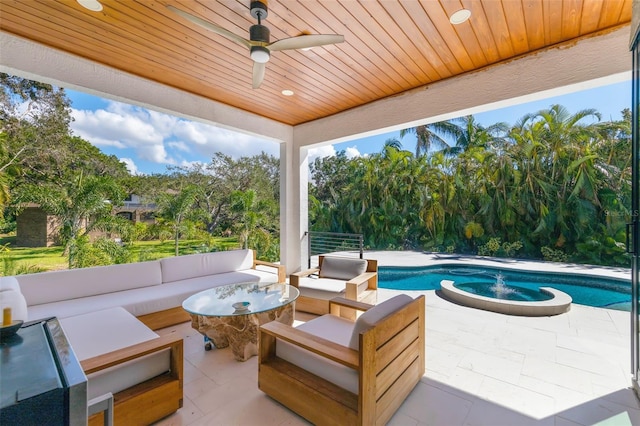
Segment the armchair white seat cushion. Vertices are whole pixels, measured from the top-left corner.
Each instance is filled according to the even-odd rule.
[[[343,297],[346,289],[345,284],[345,280],[341,279],[325,278],[320,279],[316,277],[303,277],[298,280],[299,288],[303,289],[305,296],[310,297],[319,298],[327,300],[337,296]]]
[[[322,357],[292,344],[279,340],[276,346],[276,356],[302,368],[356,394],[358,393],[358,376],[357,371],[335,362]],[[334,315],[327,314],[314,319],[300,325],[296,328],[346,347],[350,341],[354,327],[354,322]]]

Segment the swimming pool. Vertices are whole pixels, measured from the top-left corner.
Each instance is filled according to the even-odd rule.
[[[534,272],[496,268],[485,266],[471,267],[467,265],[458,265],[453,264],[422,267],[379,267],[379,287],[384,288],[402,290],[439,290],[441,280],[452,280],[456,282],[478,282],[493,279],[500,273],[507,284],[537,290],[541,287],[552,287],[568,294],[572,297],[574,303],[590,306],[625,311],[631,311],[631,287],[630,280],[570,274],[543,272]]]

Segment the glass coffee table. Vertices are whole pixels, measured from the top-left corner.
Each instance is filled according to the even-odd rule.
[[[289,325],[293,325],[294,315],[294,303],[300,294],[296,287],[285,284],[271,284],[243,283],[220,286],[200,292],[186,299],[182,304],[183,308],[191,315],[192,327],[209,339],[218,348],[224,348],[230,346],[236,359],[240,361],[244,361],[258,354],[258,329],[260,325],[275,320]],[[210,342],[206,343],[205,349],[211,349]]]

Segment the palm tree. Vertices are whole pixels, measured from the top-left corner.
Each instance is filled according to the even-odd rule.
[[[445,138],[453,138],[454,140],[458,137],[460,130],[452,121],[444,121],[425,125],[421,125],[416,127],[400,130],[400,139],[410,133],[415,134],[416,138],[416,148],[415,155],[417,157],[423,154],[427,155],[432,149],[436,150],[449,148],[450,145]]]
[[[250,189],[245,191],[237,190],[232,192],[231,197],[231,211],[237,215],[235,225],[239,232],[239,242],[244,249],[248,248],[249,235],[258,224],[260,214],[258,211],[256,204],[256,192]]]
[[[158,204],[158,210],[157,215],[164,224],[170,227],[173,235],[175,252],[175,256],[179,256],[179,242],[181,233],[185,230],[185,226],[189,219],[199,216],[201,212],[195,208],[200,190],[196,185],[187,185],[176,194],[165,193],[160,196]]]

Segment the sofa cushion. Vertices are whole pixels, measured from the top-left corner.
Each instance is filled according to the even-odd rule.
[[[67,318],[59,320],[73,350],[80,361],[157,338],[156,334],[125,310],[121,308],[113,308]],[[164,373],[170,369],[170,350],[167,349],[128,361],[88,375],[87,398],[91,399],[109,392],[116,393]]]
[[[351,337],[348,346],[355,350],[359,350],[359,337],[360,333],[374,326],[380,321],[389,315],[397,311],[406,305],[412,302],[413,298],[405,294],[400,294],[377,305],[371,308],[359,316],[353,328]]]
[[[29,306],[90,296],[162,284],[161,270],[159,261],[144,262],[56,271],[22,275],[16,277],[20,285],[21,290]]]
[[[327,256],[323,258],[322,264],[320,268],[319,275],[322,278],[330,278],[346,280],[347,281],[360,275],[366,271],[367,265],[367,261],[363,259],[332,257]]]
[[[157,338],[158,335],[121,307],[117,307],[60,319],[58,319],[73,349],[76,356],[80,361],[130,346],[139,343]]]
[[[276,355],[280,358],[288,361],[353,393],[358,394],[358,376],[357,371],[284,341],[278,340],[276,346]],[[301,324],[297,328],[341,345],[347,347],[354,325],[352,321],[333,315],[324,315]]]
[[[253,250],[230,250],[232,251],[210,253],[164,258],[160,260],[162,271],[162,280],[164,283],[217,274],[248,269],[252,268],[253,264]]]

